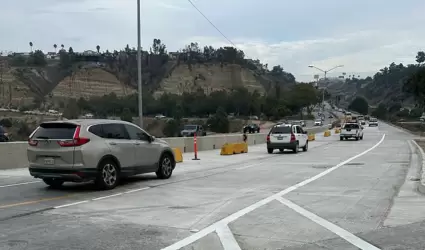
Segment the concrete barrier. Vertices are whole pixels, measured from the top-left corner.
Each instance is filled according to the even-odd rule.
[[[420,172],[419,175],[420,179],[418,183],[418,191],[423,194],[425,194],[425,153],[421,146],[415,141],[417,140],[412,140],[413,144],[417,147],[419,159],[420,168]]]
[[[248,144],[244,142],[240,142],[236,143],[227,143],[222,146],[221,150],[220,155],[231,155],[235,154],[248,153]]]
[[[324,137],[328,137],[331,136],[331,131],[330,130],[326,130],[325,132],[324,130]]]
[[[175,154],[175,159],[176,163],[184,162],[183,161],[183,155],[181,150],[179,149],[181,148],[173,148],[174,156]]]
[[[28,144],[25,140],[18,142],[14,142],[0,143],[0,170],[5,169],[22,168],[28,166],[26,151]],[[197,140],[198,151],[221,149],[225,143],[237,143],[243,141],[243,134],[228,134],[226,135],[217,135],[198,137]],[[193,152],[193,137],[174,137],[172,138],[161,138],[169,143],[171,147],[180,149],[182,153],[189,152]],[[266,139],[267,133],[257,133],[255,134],[247,134],[247,145],[254,145],[266,143]],[[319,133],[324,131],[328,128],[324,127],[316,127],[304,129],[310,133]]]

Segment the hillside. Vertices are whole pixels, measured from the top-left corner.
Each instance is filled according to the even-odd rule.
[[[265,92],[265,88],[256,78],[250,70],[239,65],[233,64],[227,64],[222,67],[218,64],[208,63],[198,63],[189,68],[188,64],[181,64],[177,66],[170,72],[169,76],[164,78],[160,83],[159,87],[155,92],[155,96],[158,96],[164,93],[179,94],[195,91],[199,88],[204,89],[206,93],[210,93],[214,91],[223,90],[228,90],[239,87],[245,87],[249,92],[257,91],[263,95]]]
[[[388,67],[383,68],[372,77],[368,77],[364,79],[353,78],[347,79],[342,83],[338,84],[329,85],[328,90],[333,97],[339,97],[341,104],[347,104],[353,100],[357,96],[361,96],[367,99],[367,100],[371,106],[376,106],[380,104],[391,105],[395,103],[403,103],[403,106],[414,106],[415,100],[413,95],[405,90],[405,82],[418,70],[419,66],[411,64],[407,65],[391,63]]]

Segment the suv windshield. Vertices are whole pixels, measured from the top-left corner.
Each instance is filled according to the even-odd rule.
[[[288,134],[292,132],[292,130],[290,126],[282,126],[278,127],[273,127],[271,131],[271,134]]]
[[[197,126],[195,125],[185,125],[184,128],[184,130],[196,130],[197,128]]]
[[[344,129],[358,129],[359,127],[359,125],[357,124],[345,124]]]
[[[41,124],[39,128],[38,128],[33,136],[34,139],[72,139],[74,135],[75,130],[77,126],[75,124],[65,123],[43,123],[45,124]]]

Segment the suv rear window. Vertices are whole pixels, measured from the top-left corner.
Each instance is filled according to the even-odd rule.
[[[358,129],[359,127],[359,125],[357,124],[345,124],[344,127],[344,129]]]
[[[373,118],[371,118],[370,121],[373,122],[377,122],[377,119]]]
[[[288,134],[292,132],[292,128],[289,126],[281,126],[277,127],[273,127],[270,133],[273,134]]]
[[[77,125],[68,123],[44,123],[39,126],[39,127],[33,136],[33,139],[72,139],[74,135]]]

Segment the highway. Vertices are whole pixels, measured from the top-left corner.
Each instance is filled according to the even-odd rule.
[[[415,184],[410,178],[417,175],[418,159],[417,153],[409,141],[414,137],[403,131],[382,123],[378,128],[366,126],[363,141],[339,141],[338,134],[327,138],[317,135],[316,141],[310,142],[309,151],[297,154],[285,153],[267,154],[265,145],[250,146],[248,154],[220,156],[217,150],[199,152],[200,161],[191,161],[191,153],[185,154],[185,161],[177,165],[173,177],[168,180],[159,180],[153,175],[144,175],[130,178],[122,185],[111,191],[97,191],[92,184],[67,184],[60,190],[50,189],[43,183],[29,177],[27,169],[0,170],[0,249],[183,249],[187,250],[294,249],[422,249],[425,244],[425,197],[415,192]]]

